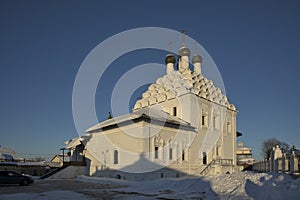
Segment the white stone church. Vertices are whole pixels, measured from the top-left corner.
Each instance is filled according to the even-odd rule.
[[[228,102],[227,96],[223,95],[220,89],[214,86],[213,82],[204,77],[201,72],[202,57],[197,53],[190,59],[190,50],[184,45],[179,50],[177,60],[173,54],[168,54],[165,59],[166,65],[166,75],[157,79],[155,83],[151,84],[147,91],[143,93],[141,99],[137,100],[131,114],[119,116],[106,120],[88,129],[85,136],[75,138],[67,142],[63,150],[70,150],[71,163],[85,162],[85,174],[92,176],[100,176],[134,180],[154,179],[167,177],[196,176],[211,174],[233,173],[237,169],[236,162],[236,117],[237,111],[234,105]],[[178,70],[174,68],[178,65]]]

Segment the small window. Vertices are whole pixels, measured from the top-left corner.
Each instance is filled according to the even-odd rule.
[[[173,149],[171,147],[169,150],[169,159],[172,160],[173,158]]]
[[[114,150],[114,164],[118,164],[118,151],[116,150]]]
[[[201,118],[202,124],[203,127],[205,124],[205,117],[206,116],[202,115],[202,120]]]
[[[208,127],[208,115],[207,114],[203,114],[201,120],[203,121],[201,123],[203,127]]]
[[[121,179],[121,175],[117,174],[116,177],[116,179]]]
[[[173,107],[173,116],[177,116],[177,107]]]
[[[158,159],[158,147],[155,147],[155,159]]]
[[[219,129],[220,125],[219,124],[219,117],[220,116],[216,115],[214,116],[213,117],[213,128],[215,129]]]
[[[186,151],[182,150],[182,161],[185,161],[185,152]]]
[[[231,124],[232,123],[228,122],[227,121],[226,128],[227,133],[231,133]]]
[[[206,152],[203,152],[203,164],[206,165],[207,163],[207,156]]]

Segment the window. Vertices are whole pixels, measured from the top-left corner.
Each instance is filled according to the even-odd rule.
[[[173,149],[171,147],[169,150],[169,159],[172,160],[173,158]]]
[[[155,147],[155,159],[158,159],[158,147]]]
[[[116,179],[121,179],[121,175],[117,174],[116,177]]]
[[[208,127],[208,115],[206,114],[202,114],[202,119],[201,117],[202,122],[201,123],[203,127]]]
[[[206,165],[207,163],[207,156],[206,152],[203,152],[203,164]]]
[[[173,116],[177,116],[177,107],[173,107]]]
[[[213,116],[213,128],[216,128],[216,116]]]
[[[182,161],[185,161],[185,152],[186,151],[182,150]]]
[[[214,115],[213,118],[213,128],[215,129],[219,129],[220,125],[218,124],[220,123],[219,120],[219,116],[218,115]]]
[[[226,129],[227,133],[231,133],[231,124],[232,123],[228,122],[226,124]]]
[[[114,150],[114,164],[118,164],[118,151],[116,150]]]

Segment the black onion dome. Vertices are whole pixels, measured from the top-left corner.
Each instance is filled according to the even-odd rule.
[[[176,60],[175,56],[172,54],[168,54],[165,59],[165,62],[166,64],[171,63],[175,64]]]
[[[192,59],[192,63],[194,64],[195,63],[202,63],[202,58],[199,54],[195,54]]]
[[[179,50],[178,55],[181,56],[190,56],[190,50],[186,47],[181,47]]]

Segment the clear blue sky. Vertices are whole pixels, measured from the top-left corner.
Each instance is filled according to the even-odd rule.
[[[261,141],[271,137],[276,137],[300,148],[299,125],[300,73],[299,59],[300,29],[300,5],[298,1],[278,1],[133,1],[65,1],[0,1],[0,123],[1,145],[12,148],[22,156],[35,157],[37,153],[44,157],[57,153],[64,141],[77,136],[72,115],[72,89],[76,74],[83,60],[92,49],[102,41],[111,36],[127,29],[150,26],[170,28],[178,31],[187,30],[187,34],[198,41],[205,48],[215,61],[222,75],[228,97],[236,106],[239,111],[238,118],[238,130],[245,134],[240,138],[248,146],[253,147],[256,158],[260,155]],[[127,55],[112,64],[107,73],[106,79],[101,81],[106,84],[106,90],[97,95],[97,113],[100,120],[105,119],[110,108],[111,89],[120,76],[132,67],[141,64],[151,62],[164,63],[165,52],[147,50]]]

